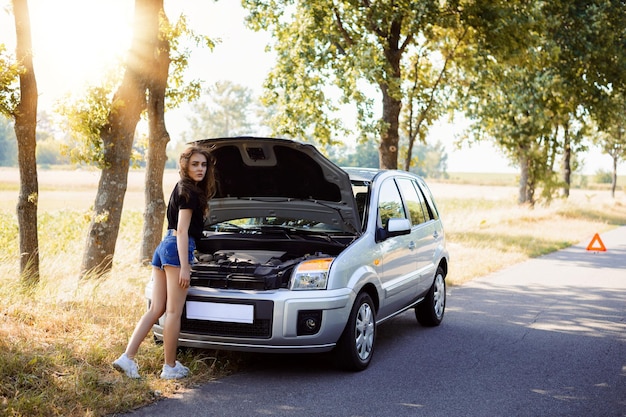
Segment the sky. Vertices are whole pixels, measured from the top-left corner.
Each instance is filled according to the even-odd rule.
[[[109,65],[113,65],[130,44],[134,0],[28,0],[31,18],[35,70],[40,96],[39,109],[51,110],[55,102],[62,99],[68,92],[78,91],[89,83],[96,84]],[[248,87],[258,96],[262,90],[262,84],[273,63],[273,56],[265,50],[271,38],[267,34],[254,32],[246,28],[244,22],[245,13],[238,0],[164,0],[166,12],[171,21],[175,21],[182,12],[195,32],[220,40],[212,52],[205,48],[194,52],[191,57],[188,74],[191,78],[203,80],[207,86],[219,81],[227,80]],[[512,173],[517,171],[494,147],[487,143],[457,148],[454,144],[456,135],[462,133],[463,125],[458,123],[441,123],[431,129],[429,142],[441,141],[445,145],[448,156],[448,172],[485,172]],[[0,0],[0,43],[4,43],[10,52],[14,51],[14,24],[12,16],[6,12],[11,0]],[[611,158],[594,150],[584,156],[585,173],[592,174],[601,169],[607,171],[613,166]],[[166,124],[173,140],[187,128],[185,109],[166,112]],[[619,174],[626,174],[626,163],[618,168]]]

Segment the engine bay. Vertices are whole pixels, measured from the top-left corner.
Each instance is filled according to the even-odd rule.
[[[320,252],[296,256],[285,251],[271,250],[219,250],[209,254],[198,254],[198,260],[192,267],[191,277],[193,286],[227,289],[256,290],[269,290],[283,288],[287,288],[292,271],[295,266],[307,259],[329,257],[329,254]]]

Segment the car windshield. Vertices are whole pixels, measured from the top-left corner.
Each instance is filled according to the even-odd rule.
[[[207,231],[214,232],[252,232],[256,231],[263,232],[270,232],[273,230],[281,230],[323,233],[343,233],[341,228],[331,225],[310,220],[298,218],[278,217],[256,217],[252,218],[245,218],[235,219],[211,225],[206,228]]]

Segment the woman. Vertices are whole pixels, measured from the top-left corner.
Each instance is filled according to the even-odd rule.
[[[178,379],[188,376],[189,369],[176,360],[176,354],[181,318],[190,282],[191,265],[195,248],[195,240],[201,237],[205,218],[208,213],[208,200],[215,194],[214,161],[208,150],[198,147],[190,147],[181,154],[179,162],[181,178],[172,192],[167,209],[168,232],[157,248],[152,261],[153,269],[152,275],[153,283],[152,302],[149,309],[138,322],[124,353],[113,364],[114,368],[132,378],[139,378],[138,367],[134,359],[140,345],[158,319],[166,312],[163,334],[164,354],[164,365],[160,376],[164,379]]]

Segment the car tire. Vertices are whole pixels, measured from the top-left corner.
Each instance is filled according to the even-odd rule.
[[[373,302],[369,294],[362,292],[357,297],[353,306],[345,329],[336,347],[336,358],[338,366],[344,369],[352,371],[360,371],[366,369],[371,361],[374,350],[374,346],[376,333],[376,325],[375,310]]]
[[[434,281],[425,298],[422,302],[415,307],[415,314],[418,321],[422,326],[431,327],[438,326],[442,321],[445,312],[446,296],[446,288],[444,272],[442,268],[438,266]]]

